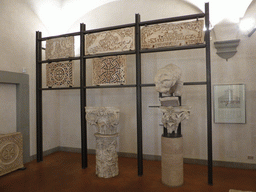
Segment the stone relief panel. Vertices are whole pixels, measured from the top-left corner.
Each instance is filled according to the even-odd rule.
[[[125,28],[114,30],[95,33],[85,35],[85,53],[86,55],[91,54],[103,53],[112,52],[125,51],[134,50],[135,48],[135,29],[136,28],[133,27],[129,28]]]
[[[74,57],[74,37],[72,36],[68,37],[64,37],[52,39],[46,40],[46,47],[45,54],[46,60],[51,59],[63,58]]]
[[[177,132],[177,129],[180,122],[184,120],[189,118],[190,114],[190,107],[186,106],[182,106],[174,107],[171,106],[167,107],[161,106],[160,109],[163,114],[162,119],[163,126],[167,128],[167,133]]]
[[[117,132],[119,121],[119,109],[117,109],[113,107],[86,107],[86,119],[89,124],[94,126],[96,129],[96,133],[103,134],[116,134]]]
[[[23,162],[23,143],[22,134],[18,132],[16,133],[4,134],[0,134],[0,176],[1,176],[8,173],[13,171],[24,167]]]
[[[118,134],[106,135],[96,133],[95,135],[96,139],[96,175],[99,177],[105,178],[109,178],[117,176],[119,174],[118,163],[117,146],[117,140]]]
[[[141,28],[141,49],[154,48],[166,47],[175,46],[180,46],[205,43],[204,42],[204,31],[203,33],[204,22],[203,20],[199,20],[197,21],[173,23],[169,23],[159,24],[145,26]]]
[[[69,87],[74,85],[73,76],[73,63],[71,60],[70,62],[66,62],[50,63],[46,65],[46,86],[51,87]]]
[[[93,82],[92,80],[93,85],[98,85],[117,84],[126,84],[126,56],[122,55],[118,56],[113,56],[93,59]]]

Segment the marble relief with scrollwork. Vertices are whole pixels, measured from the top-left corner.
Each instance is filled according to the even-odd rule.
[[[105,53],[112,52],[125,51],[134,50],[135,48],[135,32],[134,27],[130,27],[132,28],[125,28],[114,30],[95,33],[85,35],[85,53],[86,55],[91,54]]]
[[[72,36],[70,37],[65,37],[57,38],[46,40],[46,45],[45,56],[46,60],[51,59],[63,58],[74,57],[74,37]]]
[[[200,20],[196,21],[185,22],[173,23],[156,24],[152,25],[144,26],[141,29],[141,47],[142,49],[153,48],[168,47],[173,46],[180,46],[205,43],[204,42],[204,31],[203,33],[204,22],[203,20]]]
[[[1,176],[8,173],[13,171],[24,167],[23,162],[23,143],[22,134],[18,132],[16,133],[4,134],[0,134],[0,176]]]
[[[46,86],[51,87],[69,87],[74,85],[73,76],[73,63],[72,61],[70,62],[66,62],[50,63],[46,65]]]

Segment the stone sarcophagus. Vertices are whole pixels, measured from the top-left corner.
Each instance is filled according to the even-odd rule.
[[[117,130],[119,122],[119,110],[113,107],[86,107],[86,119],[88,123],[96,128],[96,134],[95,132],[96,142],[96,174],[98,177],[107,178],[115,177],[119,174],[118,163],[117,146],[118,134]]]
[[[0,176],[4,175],[11,172],[21,168],[24,168],[23,161],[23,143],[22,134],[18,132],[14,133],[4,134],[0,134]]]

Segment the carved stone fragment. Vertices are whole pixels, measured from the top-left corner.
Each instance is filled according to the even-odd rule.
[[[73,63],[71,60],[70,62],[66,62],[50,63],[46,65],[46,86],[51,87],[69,87],[74,85],[73,78]]]
[[[141,47],[142,49],[151,48],[168,47],[173,46],[180,46],[205,43],[204,42],[204,31],[203,33],[204,22],[203,20],[200,20],[196,21],[187,22],[173,23],[169,23],[150,25],[142,27],[141,32]]]
[[[134,50],[135,48],[135,32],[134,27],[129,27],[131,28],[126,28],[114,30],[95,33],[89,34],[86,35],[85,40],[85,49],[86,47],[85,53],[86,55],[90,54],[105,53],[110,52],[125,51]]]
[[[122,55],[124,56],[113,56],[93,59],[93,85],[97,85],[114,84],[126,84],[126,56]]]
[[[8,173],[13,171],[24,167],[23,162],[23,143],[22,134],[18,132],[14,133],[6,134],[0,134],[0,176],[1,176]]]
[[[68,37],[64,37],[52,39],[46,40],[46,47],[45,54],[46,60],[51,59],[63,58],[74,57],[74,37],[72,36]]]

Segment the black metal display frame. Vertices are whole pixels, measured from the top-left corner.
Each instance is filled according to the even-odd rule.
[[[36,111],[37,133],[37,162],[43,161],[43,139],[42,132],[43,128],[42,123],[42,91],[47,90],[65,90],[80,89],[81,121],[81,128],[82,168],[86,168],[88,166],[87,157],[87,128],[85,116],[86,96],[86,90],[89,89],[112,88],[121,88],[136,87],[137,119],[137,150],[138,172],[139,177],[143,175],[143,157],[142,124],[142,87],[152,87],[156,85],[152,84],[142,84],[141,79],[141,54],[156,52],[173,51],[193,49],[199,49],[203,48],[206,49],[206,82],[185,82],[184,85],[206,85],[207,91],[207,122],[208,156],[208,184],[213,185],[212,170],[212,116],[211,93],[211,77],[210,54],[210,42],[209,19],[209,3],[205,3],[205,13],[182,16],[141,22],[139,13],[135,15],[135,23],[90,30],[85,30],[85,24],[81,23],[80,26],[80,32],[64,34],[62,35],[46,37],[42,38],[42,33],[38,31],[36,33]],[[140,28],[142,26],[163,23],[181,21],[194,19],[204,18],[206,30],[205,33],[205,44],[181,46],[149,49],[141,49]],[[88,59],[100,57],[122,55],[129,55],[131,54],[136,55],[136,84],[99,86],[86,86],[86,60]],[[101,54],[85,55],[85,35],[87,34],[118,29],[125,28],[128,27],[135,27],[135,50],[130,51],[103,53]],[[68,61],[71,60],[80,60],[80,87],[42,88],[42,64],[47,63],[64,61]],[[42,60],[42,41],[55,38],[63,37],[67,37],[70,36],[80,36],[80,56],[78,57],[63,58],[47,60]]]

